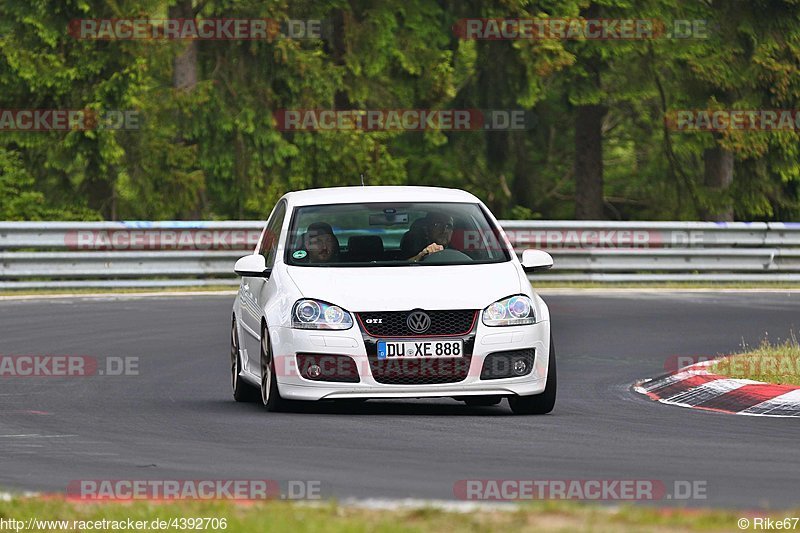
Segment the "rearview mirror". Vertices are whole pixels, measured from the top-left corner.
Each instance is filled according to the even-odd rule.
[[[551,255],[545,251],[534,249],[527,249],[523,251],[521,261],[524,271],[528,273],[550,269],[553,265],[553,259]]]
[[[235,264],[234,270],[239,276],[258,277],[263,277],[268,278],[271,272],[266,266],[265,258],[259,254],[252,254],[240,258]]]

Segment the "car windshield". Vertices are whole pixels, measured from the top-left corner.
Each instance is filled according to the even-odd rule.
[[[403,266],[454,265],[503,262],[510,260],[510,255],[499,234],[498,230],[489,220],[480,205],[468,203],[361,203],[308,206],[299,207],[294,210],[288,240],[285,260],[287,264],[301,266]]]

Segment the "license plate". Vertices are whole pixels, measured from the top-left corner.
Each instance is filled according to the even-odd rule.
[[[435,341],[378,341],[377,345],[378,351],[378,359],[407,358],[429,358],[452,357],[461,357],[463,354],[463,342],[459,340]]]

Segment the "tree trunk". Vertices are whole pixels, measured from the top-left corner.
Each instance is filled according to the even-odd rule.
[[[704,164],[705,183],[707,187],[715,193],[724,197],[733,180],[734,160],[734,153],[719,146],[710,149],[706,149],[703,154]],[[726,197],[723,202],[718,204],[715,208],[709,209],[705,214],[706,220],[717,221],[733,221],[733,209],[729,201]]]
[[[603,105],[583,105],[576,108],[575,129],[575,217],[579,220],[603,220],[603,164],[602,141],[602,123],[607,110]]]
[[[100,213],[104,220],[114,220],[116,214],[112,208],[112,198],[114,194],[113,187],[109,177],[98,172],[94,164],[86,172],[86,179],[82,184],[82,189],[86,194],[88,206]]]
[[[190,90],[194,88],[198,80],[198,70],[197,41],[191,40],[186,43],[185,49],[173,59],[173,87],[179,89]],[[170,19],[193,19],[195,16],[192,4],[192,0],[178,0],[176,4],[170,7],[168,12]]]
[[[526,141],[527,136],[525,132],[516,132],[512,139],[513,148],[516,155],[514,167],[514,175],[512,185],[512,199],[511,206],[513,209],[514,204],[522,206],[533,211],[534,208],[541,199],[536,190],[536,165],[531,162],[530,157],[530,152],[527,148]]]
[[[333,63],[338,66],[344,67],[347,53],[347,44],[345,40],[345,35],[348,30],[349,21],[347,15],[343,9],[337,9],[333,11],[332,20],[332,24],[335,29],[332,33],[329,43],[331,56]],[[337,89],[334,95],[334,107],[338,110],[351,108],[348,93],[343,89]]]

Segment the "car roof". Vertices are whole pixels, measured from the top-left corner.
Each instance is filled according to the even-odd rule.
[[[311,189],[289,192],[283,197],[293,206],[339,204],[377,202],[447,202],[480,203],[479,199],[470,193],[462,190],[436,187],[408,186],[352,186]]]

